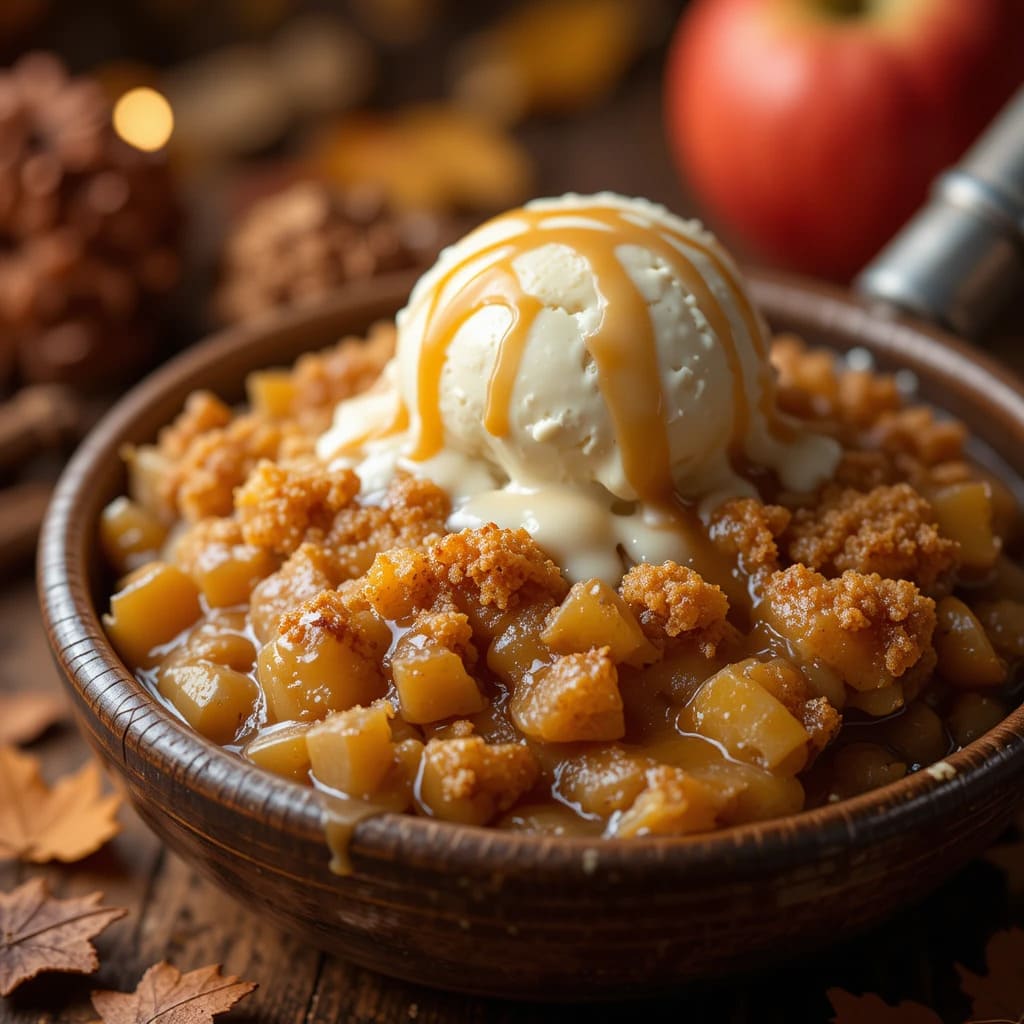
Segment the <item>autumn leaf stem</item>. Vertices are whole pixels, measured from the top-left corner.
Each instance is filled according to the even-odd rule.
[[[153,1024],[161,1018],[181,1007],[216,994],[239,984],[238,980],[233,978],[222,985],[185,998],[161,1010],[156,1014],[145,1019],[141,1024]]]
[[[91,910],[71,917],[62,919],[52,924],[44,926],[32,932],[25,932],[12,936],[4,936],[4,945],[10,947],[15,946],[43,934],[66,926],[75,922],[101,915],[109,915],[119,909],[99,906]],[[119,916],[124,916],[128,911],[123,911]]]

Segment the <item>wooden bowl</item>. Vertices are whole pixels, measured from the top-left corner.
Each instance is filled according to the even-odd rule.
[[[753,968],[862,929],[931,889],[995,838],[1018,805],[1024,771],[1024,709],[948,760],[949,773],[923,771],[861,797],[777,820],[691,837],[612,841],[534,837],[388,814],[361,822],[351,847],[356,874],[339,878],[329,871],[321,803],[316,793],[256,768],[195,734],[140,687],[106,641],[98,616],[107,606],[109,580],[100,563],[96,529],[101,508],[126,484],[118,449],[126,442],[149,442],[198,385],[237,401],[246,371],[280,363],[396,312],[411,285],[404,277],[339,295],[323,306],[223,335],[180,356],[129,393],[94,431],[71,462],[58,488],[40,543],[39,593],[53,651],[72,694],[79,724],[95,750],[125,785],[140,815],[169,846],[256,912],[361,965],[428,986],[522,999],[593,999],[652,992],[690,980]],[[795,330],[815,343],[869,348],[882,366],[911,368],[918,376],[922,395],[956,414],[1024,478],[1024,390],[1005,370],[958,342],[917,324],[885,320],[837,290],[777,276],[755,275],[753,292],[775,328]]]

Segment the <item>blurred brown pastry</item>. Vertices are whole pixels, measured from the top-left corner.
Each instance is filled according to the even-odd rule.
[[[154,303],[175,285],[179,272],[178,248],[179,211],[164,154],[144,153],[119,138],[113,127],[109,102],[98,83],[88,78],[71,78],[56,56],[37,52],[21,58],[13,67],[0,73],[0,336],[10,348],[5,360],[16,377],[28,382],[65,381],[79,387],[102,385],[126,376],[144,362],[151,348]]]
[[[316,181],[302,181],[255,203],[238,223],[225,246],[221,284],[215,300],[215,317],[226,323],[248,320],[270,310],[320,296],[350,281],[364,280],[387,272],[428,265],[446,239],[445,223],[434,215],[396,212],[386,202],[381,190],[371,187],[342,189]]]

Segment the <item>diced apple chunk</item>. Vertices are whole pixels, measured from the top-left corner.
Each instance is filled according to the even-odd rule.
[[[807,731],[809,738],[808,762],[830,744],[840,730],[842,722],[840,714],[826,697],[814,695],[804,674],[797,666],[787,659],[775,658],[764,661],[752,658],[737,664],[743,675],[775,697],[803,727]],[[774,771],[788,774],[787,770],[781,765],[776,765]]]
[[[474,679],[466,670],[461,658],[453,650],[429,648],[409,650],[401,657],[396,657],[391,664],[393,679],[398,693],[403,719],[414,724],[426,724],[457,716],[468,716],[482,711],[486,703]]]
[[[377,661],[370,657],[347,637],[324,631],[310,637],[307,644],[294,645],[283,635],[262,647],[258,660],[258,676],[267,698],[268,710],[273,721],[313,721],[331,712],[368,704],[384,694],[385,684]]]
[[[529,605],[507,620],[500,632],[496,634],[487,651],[486,660],[488,668],[507,684],[513,686],[540,664],[551,660],[552,652],[541,639],[547,609],[534,605]]]
[[[306,740],[306,733],[310,726],[306,723],[286,722],[267,727],[246,744],[243,753],[252,761],[259,766],[286,778],[303,783],[308,782],[310,763]]]
[[[724,787],[730,787],[732,795],[720,813],[720,823],[730,825],[765,820],[797,812],[804,807],[805,793],[802,784],[797,778],[778,775],[754,765],[722,760],[719,764],[710,765],[697,773],[699,777],[715,782]]]
[[[157,553],[166,539],[167,529],[155,514],[125,496],[119,496],[103,509],[100,519],[100,540],[106,558],[117,573],[122,574],[138,567]]]
[[[348,795],[370,799],[381,789],[394,763],[395,755],[389,723],[393,711],[385,701],[379,701],[367,707],[356,707],[334,713],[309,728],[305,737],[312,773],[323,784]]]
[[[699,779],[681,769],[664,765],[660,765],[647,771],[645,789],[637,796],[631,807],[613,821],[608,834],[624,838],[647,835],[678,835],[709,830],[715,827],[717,818],[726,801],[724,792],[713,783]]]
[[[608,646],[613,661],[617,663],[627,662],[638,665],[652,659],[656,654],[632,612],[621,598],[610,586],[597,578],[574,584],[560,605],[553,609],[548,618],[541,638],[548,647],[561,654],[581,653],[600,646]]]
[[[412,806],[414,786],[418,776],[424,750],[424,744],[421,740],[413,738],[397,739],[393,732],[394,756],[392,769],[387,780],[387,793],[384,798],[389,806],[396,811],[406,811]]]
[[[844,799],[880,787],[903,777],[906,773],[907,765],[884,748],[876,744],[864,742],[847,744],[836,753],[834,761],[834,775],[830,798]]]
[[[205,660],[247,673],[255,668],[257,650],[245,631],[245,619],[242,613],[235,611],[214,613],[198,623],[189,633],[183,644],[172,652],[168,659],[183,662]]]
[[[810,736],[806,729],[780,701],[743,673],[741,662],[727,667],[705,682],[681,716],[681,723],[698,733],[722,744],[732,757],[786,775],[797,774],[806,764]]]
[[[914,701],[901,714],[893,717],[884,723],[884,735],[886,743],[900,754],[910,764],[921,766],[931,764],[943,758],[949,751],[950,744],[944,723],[937,713],[922,701]]]
[[[210,606],[216,608],[247,603],[256,584],[276,570],[276,563],[268,551],[245,544],[231,545],[215,543],[202,552],[193,570],[193,576]]]
[[[1000,699],[976,693],[967,692],[959,694],[945,720],[955,743],[962,748],[984,734],[1005,718],[1007,709]]]
[[[250,372],[246,378],[246,391],[250,406],[255,413],[266,419],[285,419],[291,412],[296,393],[292,372],[284,368]]]
[[[974,611],[985,630],[996,652],[1004,658],[1013,659],[1024,657],[1024,602],[1007,599],[984,602],[974,605]]]
[[[522,732],[530,738],[548,742],[573,742],[620,739],[625,731],[623,701],[619,691],[617,673],[607,647],[578,654],[563,655],[551,666],[539,670],[533,677],[522,680],[516,687],[509,706],[512,719]]]
[[[128,495],[133,502],[155,515],[163,521],[170,522],[176,517],[177,510],[173,502],[168,500],[164,486],[171,463],[169,458],[155,445],[144,445],[137,447],[129,445],[122,450],[128,472]]]
[[[417,798],[423,810],[431,816],[465,824],[483,825],[510,807],[535,784],[539,776],[539,768],[535,758],[527,747],[517,744],[487,744],[481,737],[471,736],[465,738],[432,739],[424,749],[418,782]]]
[[[995,563],[1002,549],[1001,540],[994,534],[993,521],[992,485],[986,481],[975,480],[947,485],[929,494],[937,525],[943,535],[957,541],[960,546],[959,557],[963,567],[980,571],[990,569]]]
[[[847,706],[857,709],[873,717],[881,718],[894,713],[904,706],[906,700],[902,683],[896,682],[875,690],[861,691],[851,691],[848,697]]]
[[[967,689],[1000,686],[1006,678],[1007,666],[996,653],[983,627],[970,608],[959,599],[949,596],[939,602],[936,609],[937,626],[934,639],[935,648],[938,656],[937,671],[951,685]]]
[[[647,785],[646,772],[655,765],[650,758],[629,752],[616,745],[589,750],[563,762],[557,774],[557,793],[563,801],[578,808],[585,814],[607,818],[614,812],[627,810]]]
[[[258,583],[253,589],[249,604],[250,618],[254,635],[261,642],[269,641],[275,634],[282,615],[323,591],[334,586],[328,552],[313,543],[304,543],[290,556],[281,568]]]
[[[241,728],[254,711],[258,698],[258,689],[251,677],[233,669],[207,661],[200,661],[192,664],[173,665],[161,670],[158,679],[158,689],[161,695],[171,703],[196,731],[220,745],[234,742]]]
[[[160,659],[152,654],[155,648],[167,643],[197,620],[201,613],[199,591],[193,580],[179,569],[163,562],[153,562],[132,574],[124,587],[112,596],[110,613],[104,616],[104,624],[112,643],[130,668],[151,667]]]

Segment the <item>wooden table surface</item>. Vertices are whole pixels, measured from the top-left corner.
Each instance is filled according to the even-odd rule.
[[[0,891],[42,874],[61,895],[102,890],[109,905],[129,907],[130,914],[95,940],[103,964],[95,977],[43,975],[0,1004],[0,1024],[94,1021],[87,994],[95,987],[132,989],[148,965],[165,958],[184,970],[219,961],[227,971],[259,983],[259,990],[223,1019],[271,1024],[326,1024],[332,1022],[562,1021],[576,1019],[579,1009],[495,1002],[426,990],[384,978],[325,956],[283,934],[218,892],[162,847],[127,806],[121,812],[122,833],[103,850],[77,865],[39,868],[0,863]],[[955,964],[983,973],[985,943],[996,929],[1024,925],[1024,820],[987,859],[971,864],[931,897],[865,936],[796,960],[788,967],[678,994],[670,999],[589,1009],[589,1020],[615,1020],[757,1022],[827,1021],[833,1016],[825,992],[834,985],[856,993],[875,992],[892,1004],[910,998],[937,1009],[946,1022],[966,1021],[970,1006],[960,992]],[[654,197],[683,210],[688,206],[668,163],[661,140],[655,80],[649,71],[608,110],[584,119],[570,132],[531,127],[524,133],[539,159],[545,191],[613,189]],[[27,569],[0,582],[0,691],[60,688],[37,613],[31,572]],[[64,726],[33,745],[51,779],[83,762],[89,753],[72,728]],[[1024,369],[1024,361],[1016,356],[1024,315],[1017,312],[1001,335],[996,350]],[[608,138],[608,124],[618,126],[621,144],[603,147],[601,159],[580,138]]]

